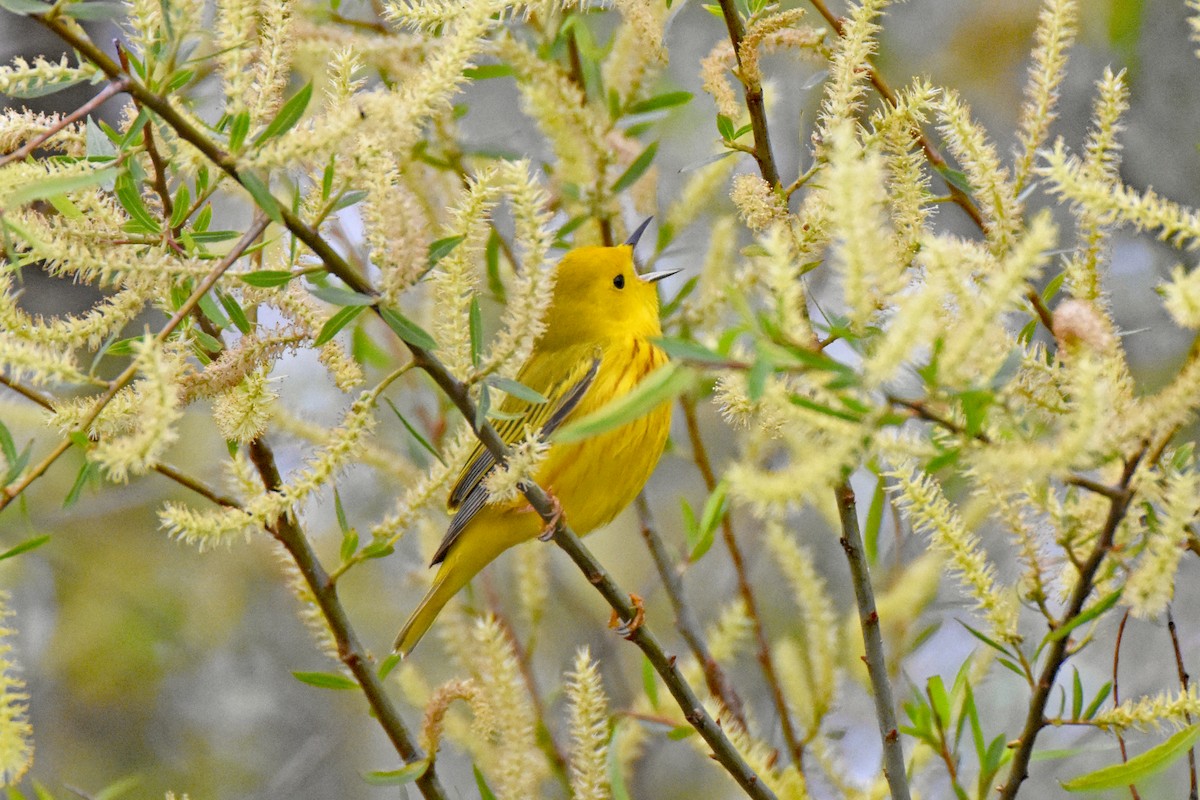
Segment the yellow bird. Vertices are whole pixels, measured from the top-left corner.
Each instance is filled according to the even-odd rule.
[[[509,396],[500,408],[506,413],[496,431],[510,445],[523,439],[527,430],[539,431],[543,440],[566,422],[592,412],[632,390],[640,380],[667,360],[666,354],[650,341],[661,333],[656,282],[679,270],[637,274],[632,251],[650,219],[639,227],[624,246],[584,247],[570,251],[557,266],[554,294],[546,316],[546,328],[516,379],[549,400],[545,403],[531,403]],[[580,536],[608,523],[636,497],[658,462],[668,434],[672,406],[666,402],[643,417],[584,441],[553,444],[532,477],[560,503],[567,522]],[[433,585],[396,638],[395,650],[407,656],[430,627],[442,608],[468,581],[506,549],[540,535],[545,524],[522,496],[508,502],[489,504],[484,480],[496,463],[481,443],[468,459],[449,495],[448,506],[455,514],[430,566],[440,565]]]

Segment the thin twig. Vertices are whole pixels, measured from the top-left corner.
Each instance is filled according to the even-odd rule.
[[[741,48],[745,37],[744,24],[733,0],[718,0],[725,21],[730,41],[738,66],[737,75],[742,85],[748,112],[750,117],[754,141],[753,155],[758,165],[761,176],[773,189],[781,189],[781,181],[770,143],[762,85],[757,81],[746,82],[743,77]]]
[[[727,548],[735,572],[739,594],[746,608],[746,613],[750,620],[757,647],[756,655],[768,687],[776,713],[779,717],[781,729],[792,760],[799,770],[803,763],[803,745],[796,733],[773,659],[769,642],[758,609],[758,603],[748,576],[744,559],[731,522],[731,515],[727,512],[721,519],[722,538]],[[717,481],[703,441],[696,416],[694,403],[690,397],[683,397],[681,401],[693,459],[710,494],[716,489]]]
[[[113,96],[125,90],[128,82],[125,78],[119,77],[114,79],[101,91],[97,95],[70,114],[58,120],[49,128],[28,141],[25,145],[15,151],[0,158],[0,167],[25,158],[41,145],[69,125],[86,116]]]
[[[1178,676],[1184,696],[1188,695],[1190,678],[1184,663],[1175,622],[1169,605],[1167,609],[1168,630],[1174,652]],[[1196,800],[1200,795],[1200,788],[1198,788],[1195,749],[1191,747],[1188,752],[1189,774],[1189,800]],[[1185,712],[1185,720],[1188,725],[1193,721],[1190,713]]]
[[[774,792],[756,775],[705,708],[676,665],[674,656],[668,656],[645,623],[628,632],[628,638],[643,650],[689,721],[713,751],[713,756],[749,796],[761,800],[774,800]],[[632,623],[638,614],[631,601],[584,546],[562,518],[556,514],[547,493],[531,482],[524,487],[525,497],[545,522],[557,521],[553,540],[566,552],[624,622]],[[473,431],[502,465],[508,449],[488,422],[475,426],[475,409],[466,389],[431,352],[407,342],[416,364],[425,371],[463,414]],[[235,160],[190,123],[164,99],[131,77],[127,90],[228,175],[244,185]],[[284,226],[322,261],[328,270],[356,292],[379,296],[369,281],[355,269],[313,228],[282,204],[277,210]],[[53,18],[33,16],[112,78],[121,75],[120,66],[77,30]],[[281,535],[296,546],[298,558],[307,553],[308,564],[297,563],[303,569],[320,568],[301,534],[298,541],[291,535],[294,525],[285,518],[275,524]],[[313,589],[324,611],[332,589],[321,569],[319,590]],[[341,616],[330,619],[331,626],[349,631],[341,605],[335,602],[327,612]],[[349,666],[357,677],[365,668],[360,657],[348,652]],[[374,691],[364,684],[364,690],[375,707]],[[380,700],[387,702],[379,688]],[[373,672],[365,670],[373,681]]]
[[[849,565],[859,613],[859,619],[864,641],[865,661],[870,679],[883,748],[883,767],[893,800],[908,800],[910,795],[905,768],[903,749],[897,726],[894,701],[888,674],[879,621],[869,574],[869,569],[859,525],[853,489],[847,480],[835,489],[842,531],[841,543]]]
[[[1130,613],[1126,608],[1119,625],[1114,646],[1112,674],[1113,700],[1114,706],[1120,706],[1119,675],[1119,663],[1121,647],[1126,626]],[[1126,741],[1118,729],[1116,734],[1123,763],[1128,761]],[[1129,787],[1133,800],[1141,800],[1135,785],[1130,783]]]
[[[358,682],[372,710],[396,751],[407,765],[424,760],[425,755],[412,736],[386,692],[367,653],[360,643],[341,602],[335,585],[328,576],[293,514],[285,513],[266,526],[268,530],[291,555],[328,624],[337,648],[338,657]],[[282,483],[271,449],[264,439],[260,438],[249,444],[249,455],[268,491],[277,491]],[[434,766],[432,762],[416,783],[426,800],[446,800],[447,796],[436,774]]]
[[[1047,649],[1044,666],[1033,694],[1024,726],[1011,761],[1012,765],[1000,795],[1001,800],[1013,800],[1028,775],[1028,768],[1037,735],[1046,724],[1045,712],[1058,672],[1065,660],[1070,636],[1061,636],[1052,642]],[[1124,517],[1132,498],[1129,486],[1137,467],[1146,451],[1145,447],[1127,462],[1119,485],[1123,491],[1122,495],[1110,499],[1110,507],[1105,524],[1096,543],[1086,561],[1079,565],[1079,575],[1072,590],[1067,608],[1057,628],[1067,624],[1080,615],[1092,590],[1096,573],[1112,545],[1117,528]]]
[[[250,229],[231,250],[205,277],[155,337],[156,344],[162,345],[166,340],[219,279],[251,245],[268,223],[265,217],[261,216],[252,223]],[[69,435],[62,440],[43,460],[33,467],[19,480],[0,490],[0,511],[50,468],[73,444]],[[72,432],[86,432],[91,425],[117,393],[134,378],[137,372],[136,362],[130,364],[120,375],[109,384],[109,388],[95,401],[91,409],[74,428]]]
[[[691,608],[685,600],[681,576],[669,556],[657,531],[645,494],[640,492],[635,501],[635,507],[642,536],[646,543],[676,616],[676,627],[701,669],[710,694],[719,699],[732,716],[744,729],[746,725],[742,700],[709,650]]]

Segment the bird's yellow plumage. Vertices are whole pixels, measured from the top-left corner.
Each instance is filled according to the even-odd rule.
[[[527,429],[539,430],[545,438],[561,424],[596,410],[629,391],[646,375],[667,360],[665,354],[649,340],[661,334],[656,281],[670,273],[637,274],[632,254],[633,246],[629,244],[617,247],[583,247],[569,252],[557,266],[554,296],[546,317],[546,328],[517,379],[549,399],[538,405],[508,397],[501,410],[518,415],[500,422],[496,430],[510,444],[521,439]],[[553,444],[533,478],[560,501],[567,522],[581,535],[607,523],[634,499],[652,472],[664,448],[670,422],[670,403],[665,403],[648,414],[611,431],[583,441]],[[495,463],[481,444],[468,460],[450,494],[450,508],[456,512],[446,536],[433,561],[440,566],[432,587],[396,638],[395,650],[408,654],[448,601],[475,575],[507,548],[538,536],[544,524],[524,499],[488,505],[483,479]]]

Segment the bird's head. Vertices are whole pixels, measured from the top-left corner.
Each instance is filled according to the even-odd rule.
[[[589,246],[575,249],[566,254],[558,265],[553,299],[546,318],[546,330],[540,342],[543,347],[556,348],[584,342],[629,336],[647,337],[661,335],[656,282],[679,271],[673,270],[639,274],[633,253],[638,238],[647,225],[648,219],[623,245],[612,247]]]

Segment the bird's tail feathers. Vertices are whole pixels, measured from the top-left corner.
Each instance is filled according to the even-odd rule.
[[[458,574],[461,570],[456,570],[443,563],[432,586],[404,625],[395,642],[393,649],[406,658],[429,629],[443,608],[472,576]]]

